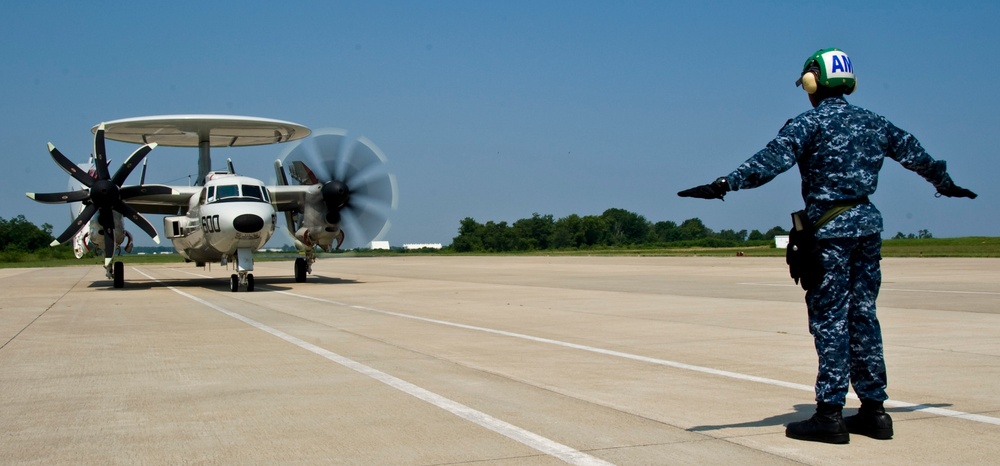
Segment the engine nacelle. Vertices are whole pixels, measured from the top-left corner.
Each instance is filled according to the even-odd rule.
[[[318,246],[323,250],[329,252],[335,241],[338,249],[343,243],[345,236],[340,227],[339,212],[335,211],[331,212],[325,198],[322,186],[318,184],[311,187],[305,197],[305,203],[294,233],[294,237],[300,244],[295,245],[301,250]],[[329,221],[336,219],[336,223]]]

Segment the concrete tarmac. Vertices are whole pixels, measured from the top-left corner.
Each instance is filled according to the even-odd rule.
[[[488,464],[492,465],[551,464],[996,464],[1000,451],[1000,259],[885,259],[878,313],[883,329],[895,439],[882,441],[854,435],[847,446],[786,439],[784,424],[812,416],[816,362],[801,290],[789,280],[782,258],[538,257],[465,257],[401,256],[383,258],[332,258],[319,260],[306,284],[293,282],[291,261],[256,263],[256,291],[231,293],[225,267],[198,268],[190,264],[126,266],[126,288],[114,290],[99,266],[0,270],[0,464]],[[851,397],[844,415],[855,413],[859,401]]]

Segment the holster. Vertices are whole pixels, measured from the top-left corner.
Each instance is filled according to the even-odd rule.
[[[822,267],[821,254],[815,234],[816,230],[807,217],[806,212],[804,210],[791,213],[793,226],[789,234],[789,241],[786,251],[786,262],[789,267],[790,277],[805,290],[811,289],[822,280],[824,272]]]
[[[815,225],[810,222],[804,209],[791,214],[793,226],[789,234],[789,242],[786,252],[786,262],[789,267],[791,278],[805,290],[809,290],[822,281],[825,271],[822,264],[822,253],[816,234],[817,230],[835,217],[861,204],[869,202],[867,196],[858,198],[838,201],[821,216]]]

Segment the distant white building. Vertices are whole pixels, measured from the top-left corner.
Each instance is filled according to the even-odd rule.
[[[370,249],[375,250],[390,250],[390,245],[389,241],[372,241],[370,245]]]
[[[776,235],[774,238],[775,243],[775,247],[779,249],[787,249],[789,241],[789,235]]]
[[[404,244],[403,248],[407,250],[424,249],[424,248],[433,249],[442,249],[442,243],[416,243],[414,244]]]

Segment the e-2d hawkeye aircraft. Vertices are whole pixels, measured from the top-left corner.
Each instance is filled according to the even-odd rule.
[[[113,259],[124,250],[131,251],[131,234],[124,229],[123,218],[128,218],[159,244],[159,234],[143,214],[163,214],[164,233],[180,256],[201,266],[209,262],[234,263],[236,272],[230,276],[230,290],[254,290],[253,255],[272,237],[281,211],[300,255],[294,262],[295,282],[304,282],[316,258],[316,248],[326,251],[343,246],[345,240],[359,246],[383,237],[389,228],[388,214],[397,207],[396,177],[385,170],[386,158],[372,142],[362,137],[348,147],[344,130],[327,130],[314,133],[300,124],[264,118],[216,115],[169,115],[121,119],[94,126],[94,150],[90,165],[76,165],[49,143],[50,156],[71,176],[69,192],[25,194],[40,203],[73,203],[74,222],[52,242],[52,247],[73,240],[78,259],[90,248],[103,252],[107,278],[112,279],[114,288],[124,287],[124,264]],[[211,171],[210,148],[247,146],[293,142],[274,164],[277,184],[269,187],[256,178],[237,175],[230,159],[227,171]],[[198,176],[195,186],[172,186],[145,183],[146,169],[144,159],[156,146],[199,147]],[[141,144],[111,176],[104,139]],[[123,185],[140,161],[144,164],[139,185]],[[290,177],[298,184],[289,184],[285,169],[287,165]]]

